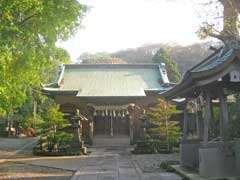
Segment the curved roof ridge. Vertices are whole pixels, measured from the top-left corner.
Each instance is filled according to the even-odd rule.
[[[159,66],[159,64],[157,63],[132,63],[130,64],[65,64],[63,65],[67,68],[105,68],[103,67],[108,68],[158,68]]]

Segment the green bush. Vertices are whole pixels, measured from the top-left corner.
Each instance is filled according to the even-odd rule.
[[[166,171],[167,172],[175,172],[175,169],[171,167],[171,165],[170,164],[166,162],[162,162],[160,165],[160,168]]]
[[[46,150],[49,152],[53,152],[66,151],[70,146],[73,140],[73,135],[64,131],[63,129],[71,125],[71,123],[66,119],[64,119],[64,115],[63,113],[59,111],[59,106],[53,106],[47,110],[45,118],[39,126],[42,130],[42,133],[47,134],[41,138],[39,142],[38,145],[41,150]]]
[[[167,172],[175,172],[175,170],[172,166],[171,168],[171,165],[176,165],[180,163],[177,161],[165,161],[160,164],[160,168],[166,171]]]
[[[69,147],[70,147],[70,145],[73,140],[73,136],[72,134],[61,131],[57,131],[59,132],[53,132],[47,135],[46,141],[47,141],[48,146],[47,148],[49,152],[57,150],[66,149]]]
[[[65,147],[65,148],[69,147],[73,140],[73,134],[68,133],[61,131],[59,132],[57,132],[55,136],[56,140],[56,144],[57,143],[59,148],[61,148]]]
[[[58,150],[49,152],[48,150],[43,150],[38,147],[34,147],[33,149],[33,153],[34,155],[43,156],[75,156],[82,155],[82,154],[81,150],[77,152],[75,151],[70,151],[70,149]]]
[[[172,147],[168,145],[168,143],[164,141],[152,140],[147,140],[143,141],[139,141],[136,143],[136,147],[134,149],[133,153],[138,154],[148,154],[165,153],[171,153],[173,148]]]

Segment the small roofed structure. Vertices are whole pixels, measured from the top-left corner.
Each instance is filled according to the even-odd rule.
[[[235,92],[239,92],[240,82],[240,51],[239,47],[222,47],[204,60],[186,72],[180,84],[161,94],[162,97],[168,100],[179,98],[185,98],[184,118],[183,139],[180,147],[181,161],[181,166],[194,168],[199,170],[200,175],[206,177],[215,177],[238,176],[240,175],[240,168],[238,160],[232,156],[229,156],[227,149],[227,133],[229,120],[228,113],[228,108],[227,97]],[[188,138],[193,134],[189,130],[189,124],[191,124],[190,118],[190,114],[194,115],[196,123],[195,129],[196,139]],[[219,125],[214,116],[213,107],[213,102],[218,102],[220,111],[220,120]]]
[[[83,125],[83,136],[84,140],[90,143],[97,143],[97,137],[128,137],[132,143],[141,137],[141,120],[139,119],[140,115],[144,113],[144,109],[153,104],[156,103],[157,98],[159,98],[159,93],[167,90],[172,86],[169,82],[164,64],[68,64],[64,65],[61,65],[58,74],[56,81],[50,84],[43,85],[43,92],[47,93],[48,96],[53,98],[60,106],[61,111],[68,114],[70,119],[78,108],[81,113],[89,119]]]

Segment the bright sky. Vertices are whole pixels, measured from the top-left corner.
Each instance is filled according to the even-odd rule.
[[[76,60],[82,52],[88,52],[92,53],[99,52],[112,52],[123,49],[139,47],[144,44],[161,43],[178,43],[184,45],[190,44],[199,41],[195,33],[199,24],[199,20],[190,0],[164,0],[79,0],[81,3],[86,4],[92,7],[90,11],[83,21],[84,29],[80,29],[77,34],[68,40],[69,41],[59,43],[59,46],[65,48],[70,53],[72,60]]]

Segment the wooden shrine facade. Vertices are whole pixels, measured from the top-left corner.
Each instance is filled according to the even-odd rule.
[[[70,64],[61,66],[56,81],[50,84],[43,85],[43,91],[55,100],[60,105],[62,113],[63,111],[69,119],[73,116],[77,109],[79,109],[81,114],[89,120],[84,122],[82,130],[83,137],[86,142],[93,143],[94,137],[99,136],[111,137],[124,136],[129,137],[132,143],[141,138],[142,137],[140,116],[144,113],[145,109],[154,104],[159,97],[159,93],[163,92],[170,88],[171,84],[169,83],[164,64]]]

